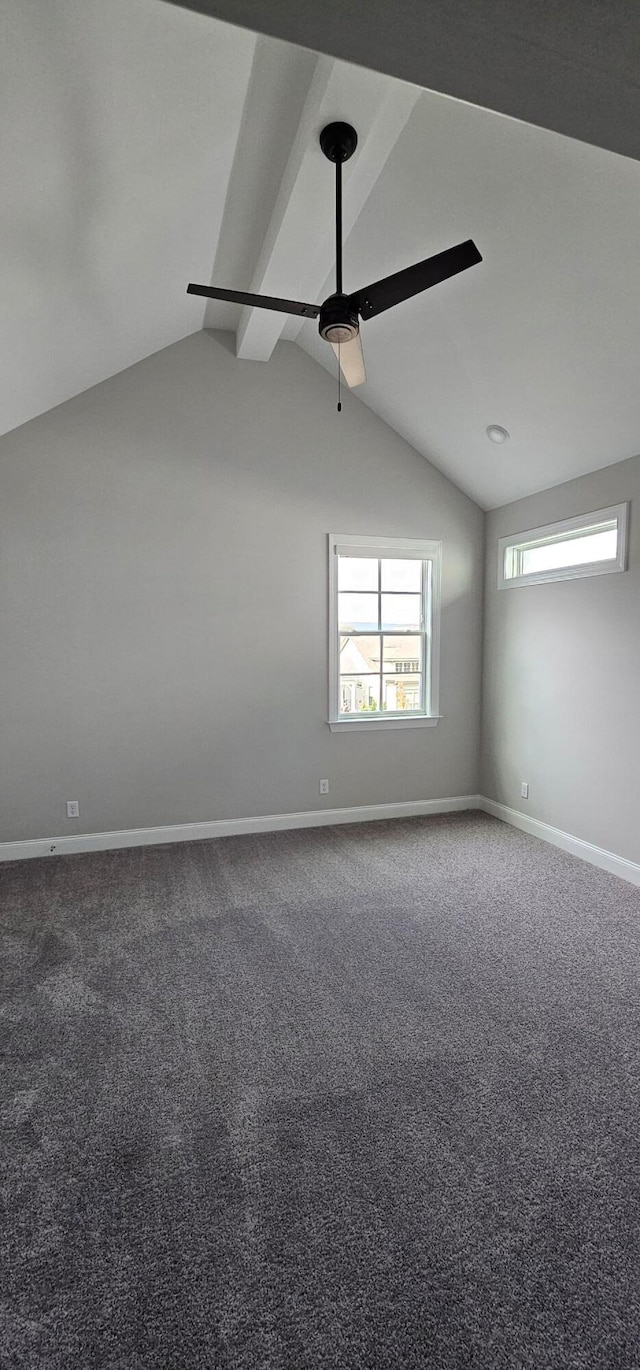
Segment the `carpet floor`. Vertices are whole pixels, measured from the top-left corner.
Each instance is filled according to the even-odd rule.
[[[1,870],[0,1132],[3,1206],[0,1230],[0,1366],[111,1370],[460,1370],[589,1370],[640,1365],[640,891],[482,814],[463,814],[13,863]]]

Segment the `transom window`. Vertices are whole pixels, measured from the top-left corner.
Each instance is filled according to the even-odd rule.
[[[621,571],[626,570],[626,544],[629,504],[622,504],[587,515],[577,517],[499,540],[498,584],[500,588]]]
[[[437,720],[437,662],[441,543],[331,535],[330,540],[331,651],[330,656],[330,724],[331,728],[434,724]]]

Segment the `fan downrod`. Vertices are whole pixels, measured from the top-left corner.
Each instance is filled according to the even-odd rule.
[[[356,130],[348,123],[338,121],[329,124],[322,129],[319,140],[322,151],[329,160],[335,163],[344,163],[352,156],[356,148],[358,140]]]

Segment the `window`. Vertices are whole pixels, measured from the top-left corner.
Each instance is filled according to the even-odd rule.
[[[498,587],[505,588],[626,570],[626,548],[629,504],[622,504],[603,510],[566,520],[537,529],[499,539]]]
[[[329,539],[330,571],[330,727],[334,730],[436,725],[438,718],[438,661],[441,543],[333,535]]]

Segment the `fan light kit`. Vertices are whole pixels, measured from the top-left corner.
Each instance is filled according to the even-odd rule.
[[[486,434],[491,441],[497,444],[501,444],[507,441],[510,436],[508,430],[500,425],[492,424],[486,428]]]
[[[190,283],[186,292],[206,297],[311,318],[318,318],[320,336],[330,343],[338,359],[339,367],[348,386],[352,388],[363,383],[366,378],[360,333],[360,319],[369,319],[480,262],[482,258],[474,242],[470,239],[350,294],[344,293],[342,274],[342,166],[353,154],[357,145],[357,133],[349,123],[332,121],[320,134],[320,146],[327,159],[335,164],[336,228],[336,291],[320,305]],[[508,436],[506,430],[491,425],[486,432],[493,441],[504,441]]]

